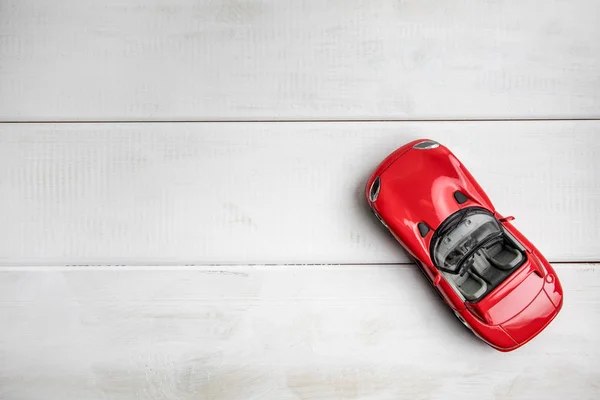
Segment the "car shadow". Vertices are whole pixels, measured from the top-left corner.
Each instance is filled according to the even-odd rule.
[[[398,279],[402,281],[398,285],[399,290],[403,290],[401,286],[408,285],[413,285],[418,287],[424,294],[424,298],[420,298],[419,302],[415,301],[415,306],[426,308],[422,311],[433,318],[437,319],[436,323],[440,327],[439,332],[444,332],[444,334],[439,336],[438,340],[443,344],[447,342],[447,335],[451,332],[456,335],[460,336],[460,339],[465,341],[465,345],[474,345],[479,346],[483,350],[495,351],[480,339],[456,317],[453,310],[443,299],[437,290],[425,276],[416,264],[412,263],[410,267],[414,266],[410,275],[410,282],[408,282],[406,273],[400,273],[400,268],[406,268],[407,264],[398,264]]]

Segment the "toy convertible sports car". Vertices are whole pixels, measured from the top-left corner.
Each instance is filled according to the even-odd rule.
[[[368,203],[378,219],[386,226],[419,266],[457,317],[482,340],[497,350],[511,352],[536,337],[555,317],[563,305],[563,291],[554,269],[532,244],[509,222],[515,218],[501,216],[495,209],[487,195],[464,166],[447,148],[432,140],[422,139],[408,143],[396,150],[381,163],[367,182],[365,193]]]

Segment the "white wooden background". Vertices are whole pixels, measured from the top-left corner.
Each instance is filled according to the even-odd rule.
[[[554,1],[252,0],[0,0],[0,399],[282,399],[560,399],[599,399],[600,393],[600,147],[600,2],[589,0]],[[480,343],[454,319],[393,239],[369,215],[362,198],[363,183],[380,160],[400,145],[419,137],[434,138],[449,146],[473,172],[501,212],[516,217],[515,223],[554,264],[565,288],[565,305],[559,317],[535,340],[515,353],[501,354]]]

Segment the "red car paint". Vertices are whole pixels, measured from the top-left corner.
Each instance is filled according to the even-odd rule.
[[[512,218],[505,218],[497,212],[487,195],[467,169],[445,146],[436,143],[437,147],[428,149],[418,149],[413,146],[431,139],[421,139],[410,142],[396,150],[382,161],[367,182],[365,193],[368,203],[376,215],[411,256],[436,288],[443,299],[452,308],[459,319],[487,344],[500,351],[511,351],[520,347],[538,335],[557,315],[563,305],[563,290],[555,271],[541,253],[509,222]],[[474,206],[487,209],[526,251],[526,260],[500,284],[476,302],[471,303],[460,296],[434,264],[430,248],[432,238],[435,231],[449,216],[461,209]],[[380,180],[380,188],[376,201],[371,201],[370,194],[371,186],[378,176]],[[459,189],[468,199],[461,205],[452,195]],[[419,233],[418,222],[424,222],[431,229],[424,237]]]

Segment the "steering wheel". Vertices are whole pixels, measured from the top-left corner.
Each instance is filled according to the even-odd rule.
[[[462,245],[463,248],[468,251],[474,247],[478,242],[478,240],[472,236],[470,236]]]

